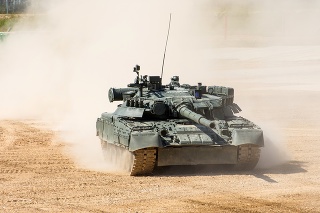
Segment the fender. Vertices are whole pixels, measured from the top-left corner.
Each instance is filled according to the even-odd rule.
[[[129,151],[135,151],[139,149],[147,148],[152,147],[163,147],[163,146],[158,133],[149,131],[150,132],[139,132],[133,131],[131,134],[129,146]]]
[[[234,129],[232,133],[232,145],[236,145],[251,144],[256,145],[263,148],[264,144],[263,131],[259,129]]]

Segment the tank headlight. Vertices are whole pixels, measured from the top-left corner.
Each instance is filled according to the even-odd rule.
[[[160,135],[164,137],[168,134],[168,133],[167,129],[163,129],[160,131]]]

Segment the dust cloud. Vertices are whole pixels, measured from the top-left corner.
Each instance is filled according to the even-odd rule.
[[[97,169],[106,166],[101,164],[102,155],[99,142],[95,134],[95,122],[102,112],[114,110],[115,104],[108,104],[107,92],[110,87],[124,87],[134,79],[135,75],[132,71],[133,66],[140,63],[142,70],[141,74],[160,75],[162,58],[170,13],[174,14],[171,42],[185,47],[184,41],[188,41],[188,37],[192,38],[197,29],[196,21],[201,12],[193,9],[198,3],[191,1],[186,2],[182,1],[173,2],[169,1],[97,1],[89,3],[70,0],[49,3],[45,14],[37,15],[30,26],[25,23],[18,24],[12,31],[13,32],[0,47],[1,78],[0,83],[0,94],[1,98],[0,115],[1,119],[42,119],[53,125],[55,129],[60,132],[60,136],[69,143],[68,150],[78,161],[81,166]],[[185,22],[191,14],[195,21]],[[165,77],[169,78],[168,73],[164,73]],[[186,35],[190,29],[190,37]],[[178,31],[184,32],[179,36]],[[167,58],[171,58],[169,52]]]
[[[124,87],[134,79],[133,66],[137,64],[141,65],[141,74],[160,75],[162,59],[169,17],[172,12],[172,21],[164,77],[164,82],[168,82],[171,75],[179,75],[182,82],[193,84],[201,81],[207,85],[224,85],[236,88],[236,99],[244,111],[243,116],[261,124],[271,122],[276,132],[278,125],[287,125],[284,118],[259,113],[259,109],[296,110],[291,99],[287,98],[288,102],[282,102],[280,108],[276,108],[273,101],[267,101],[266,96],[282,101],[282,94],[298,90],[296,86],[310,85],[311,90],[318,87],[315,80],[320,75],[314,72],[319,68],[319,46],[319,28],[316,22],[319,18],[317,1],[267,1],[223,1],[195,0],[158,1],[152,0],[120,1],[97,0],[92,3],[69,0],[65,1],[47,1],[45,12],[37,16],[31,26],[24,24],[17,24],[5,42],[0,44],[0,119],[42,119],[52,124],[63,140],[68,142],[68,150],[77,160],[80,166],[99,170],[104,168],[99,141],[95,135],[95,122],[102,112],[114,110],[116,104],[108,103],[107,92],[110,87]],[[276,150],[283,146],[285,140],[276,136],[271,146]],[[272,152],[262,152],[262,162]],[[272,137],[282,134],[271,132]],[[305,62],[310,70],[305,70]]]

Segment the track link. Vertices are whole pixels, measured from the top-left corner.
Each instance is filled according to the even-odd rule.
[[[238,164],[236,165],[236,169],[239,170],[250,170],[254,169],[258,162],[260,157],[260,147],[255,145],[250,144],[247,144],[239,146],[238,151]]]
[[[133,176],[145,175],[149,175],[153,172],[155,165],[156,161],[156,157],[157,149],[155,148],[144,148],[146,149],[142,149],[134,151],[134,160],[132,169],[130,175]]]

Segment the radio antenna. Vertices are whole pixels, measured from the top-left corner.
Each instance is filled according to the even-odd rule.
[[[163,59],[162,65],[161,78],[161,82],[162,80],[163,73],[164,67],[164,65],[166,53],[167,45],[169,36],[171,21],[171,12],[170,14],[169,23],[167,35],[165,47]]]

